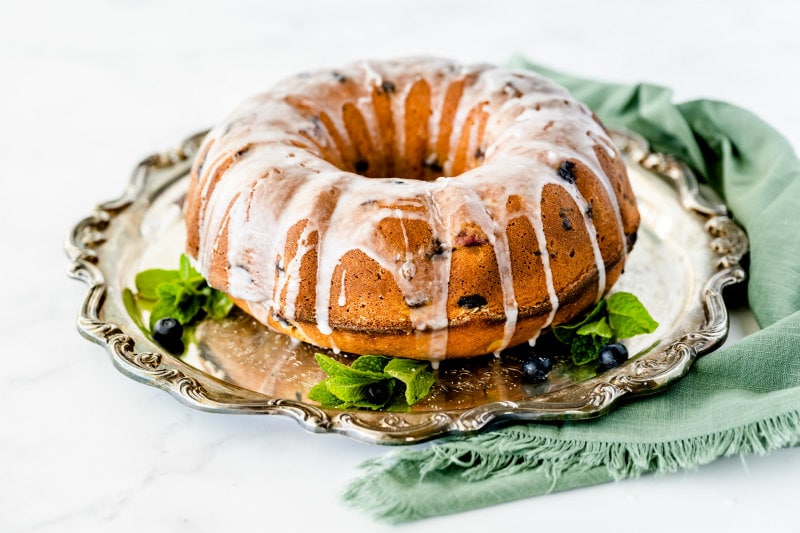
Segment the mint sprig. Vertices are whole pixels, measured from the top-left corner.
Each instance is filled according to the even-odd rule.
[[[591,311],[582,318],[569,324],[555,327],[553,333],[557,340],[570,346],[570,351],[573,362],[577,365],[587,364],[597,359],[601,348],[609,343],[654,331],[659,326],[635,295],[625,292],[617,292],[605,299],[600,300]]]
[[[207,316],[217,319],[227,317],[233,306],[233,302],[222,292],[211,288],[201,274],[193,268],[188,256],[181,254],[178,269],[150,269],[139,272],[135,278],[136,292],[125,289],[123,296],[126,309],[136,324],[152,340],[152,332],[159,319],[170,317],[176,319],[184,328],[184,338],[191,338],[192,332],[191,328],[201,319]],[[141,309],[146,309],[150,311],[149,319],[145,325],[141,315]]]
[[[135,279],[137,294],[140,299],[153,301],[149,322],[151,331],[158,319],[169,317],[175,318],[184,326],[189,325],[206,314],[214,318],[225,318],[233,306],[232,302],[225,294],[210,287],[200,273],[192,267],[187,255],[181,254],[178,270],[151,269],[139,272]]]
[[[429,394],[435,379],[428,362],[373,355],[365,355],[358,358],[349,366],[318,352],[315,357],[319,365],[328,377],[310,390],[308,397],[326,408],[347,408],[405,410]],[[377,404],[374,397],[369,394],[370,386],[376,385],[387,388],[386,400]]]

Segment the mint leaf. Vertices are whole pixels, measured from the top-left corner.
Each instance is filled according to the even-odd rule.
[[[326,372],[330,378],[344,377],[352,380],[359,381],[363,384],[382,380],[387,378],[382,372],[374,372],[365,370],[361,370],[343,364],[337,361],[332,358],[321,353],[316,353],[315,357],[322,370]]]
[[[195,283],[199,281],[204,281],[203,277],[197,270],[193,268],[189,259],[185,254],[181,254],[179,262],[179,268],[178,272],[181,279],[184,281],[191,283]]]
[[[603,317],[598,320],[584,324],[577,329],[576,333],[581,336],[592,335],[604,338],[609,340],[613,338],[614,336],[608,322],[607,317]]]
[[[313,387],[308,394],[308,398],[313,401],[320,403],[322,407],[331,408],[339,407],[346,402],[341,400],[330,392],[327,385],[328,380],[324,380]]]
[[[171,317],[173,312],[173,307],[170,303],[160,299],[153,307],[150,313],[148,327],[151,332],[154,328],[157,321],[163,318]]]
[[[397,382],[392,396],[390,400],[383,408],[385,410],[389,412],[408,412],[411,410],[411,406],[407,402],[405,396],[405,385],[401,382]]]
[[[613,334],[605,316],[591,322],[581,321],[584,323],[575,331],[575,335],[570,344],[570,351],[573,362],[577,365],[581,365],[586,364],[598,358],[601,347],[612,340]]]
[[[361,370],[379,373],[383,373],[386,365],[390,362],[391,358],[383,356],[373,355],[363,355],[358,358],[352,363],[351,368],[357,370]]]
[[[582,365],[587,364],[593,361],[598,357],[600,349],[607,343],[609,339],[594,335],[576,335],[573,339],[570,348],[571,355],[573,362],[577,365]]]
[[[190,323],[201,309],[201,302],[197,299],[192,291],[188,289],[180,282],[164,283],[159,285],[157,290],[158,300],[151,312],[149,323],[151,331],[158,319],[169,317],[175,318],[183,325]]]
[[[433,373],[429,369],[429,362],[395,358],[390,361],[384,368],[384,372],[404,383],[406,387],[405,394],[406,401],[408,405],[412,405],[428,394],[435,380]]]
[[[189,259],[185,254],[181,254],[179,261],[179,267],[178,271],[180,276],[182,280],[188,280],[192,270],[194,270]]]
[[[583,326],[600,318],[606,311],[606,300],[600,300],[590,312],[577,322],[569,324],[556,326],[553,330],[554,335],[556,339],[565,344],[570,344],[579,329]]]
[[[144,299],[155,300],[158,298],[156,291],[158,286],[162,283],[166,283],[178,280],[180,277],[177,271],[160,269],[149,269],[138,273],[135,278],[135,285],[139,297]]]
[[[329,377],[333,377],[347,371],[348,367],[321,353],[315,353],[315,358],[317,362],[322,369]]]
[[[382,374],[377,375],[377,377],[341,374],[328,378],[328,390],[344,401],[353,401],[357,399],[348,392],[339,393],[338,391],[350,390],[354,388],[359,388],[374,383],[388,379],[387,377]]]
[[[182,324],[186,324],[191,321],[200,310],[201,306],[201,302],[195,297],[196,295],[192,289],[179,282],[171,283],[160,284],[156,292],[159,298],[159,303],[163,302],[174,309],[174,317]]]
[[[211,318],[220,319],[226,317],[230,312],[233,306],[233,303],[227,295],[223,292],[211,289],[202,307]]]
[[[658,323],[654,320],[641,302],[633,294],[625,292],[619,292],[612,295],[607,299],[609,324],[614,334],[617,339],[626,339],[640,334],[651,333],[658,327]]]
[[[364,408],[377,409],[382,407],[391,400],[392,394],[394,387],[394,381],[389,379],[373,380],[366,378],[355,378],[342,375],[327,380],[327,388],[329,392],[341,400],[350,405]],[[383,380],[389,391],[386,402],[379,404],[370,401],[366,393],[366,386]]]

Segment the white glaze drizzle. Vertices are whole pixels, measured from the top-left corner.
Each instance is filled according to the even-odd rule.
[[[318,331],[330,336],[329,309],[335,272],[345,252],[359,250],[391,274],[410,307],[409,317],[413,331],[426,333],[428,357],[434,360],[446,357],[448,325],[447,306],[451,253],[430,260],[419,250],[412,250],[404,223],[416,219],[428,223],[433,237],[449,252],[455,235],[466,222],[478,226],[494,249],[502,289],[505,324],[495,352],[508,346],[515,334],[518,312],[506,227],[512,215],[506,212],[506,199],[515,194],[526,199],[523,215],[530,223],[538,240],[551,311],[543,328],[551,324],[559,306],[541,216],[541,194],[547,183],[564,187],[581,211],[599,275],[597,298],[605,292],[605,269],[593,224],[577,186],[557,177],[558,164],[568,159],[579,161],[598,176],[616,212],[624,249],[624,232],[614,191],[593,150],[597,144],[616,158],[614,145],[586,107],[575,102],[564,89],[535,74],[483,66],[456,67],[440,59],[417,59],[378,63],[361,63],[335,71],[363,88],[354,103],[363,117],[373,149],[383,151],[372,91],[386,80],[393,80],[395,92],[392,97],[396,154],[405,157],[405,106],[409,90],[418,79],[432,79],[434,71],[445,78],[442,83],[432,83],[427,155],[435,151],[446,92],[451,83],[474,74],[474,83],[466,84],[453,121],[447,160],[438,162],[449,175],[466,120],[474,106],[484,105],[489,117],[482,140],[478,134],[478,120],[469,132],[468,155],[483,146],[484,163],[457,176],[433,181],[366,178],[340,169],[321,158],[321,151],[299,132],[308,131],[318,144],[341,160],[344,156],[333,141],[334,133],[349,142],[341,110],[318,107],[331,119],[331,129],[309,120],[309,114],[287,103],[284,97],[297,94],[311,101],[334,90],[340,81],[326,71],[288,79],[268,93],[250,99],[210,133],[205,142],[210,147],[200,174],[201,207],[198,269],[207,276],[216,244],[228,222],[228,257],[231,264],[227,290],[233,296],[247,300],[254,313],[259,306],[293,324],[296,318],[301,266],[309,251],[317,250],[315,319]],[[405,241],[405,252],[399,255],[374,235],[379,224],[388,217],[399,221]],[[287,262],[284,257],[287,231],[303,222],[296,253]],[[245,148],[247,152],[227,168],[222,179],[212,182],[220,167]],[[342,267],[338,305],[345,307],[345,271]],[[246,257],[247,266],[233,262]],[[316,232],[316,246],[310,238]]]
[[[346,287],[345,283],[347,270],[342,268],[342,272],[340,288],[340,293],[337,302],[340,308],[346,306]]]

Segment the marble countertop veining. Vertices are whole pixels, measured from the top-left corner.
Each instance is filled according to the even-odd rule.
[[[0,1],[0,142],[3,164],[0,174],[1,274],[6,281],[0,315],[0,422],[0,532],[124,531],[486,531],[500,524],[547,530],[618,531],[620,517],[643,530],[800,531],[795,499],[800,491],[800,449],[782,450],[768,456],[723,459],[698,470],[586,488],[397,527],[378,524],[337,502],[340,493],[364,460],[391,451],[334,435],[309,434],[287,418],[206,414],[189,409],[162,392],[127,379],[113,367],[104,351],[77,335],[74,320],[85,286],[67,278],[62,243],[68,228],[99,202],[119,196],[137,160],[219,120],[241,99],[296,71],[368,57],[433,54],[469,61],[503,62],[514,52],[581,75],[625,82],[644,80],[673,87],[678,100],[709,96],[747,107],[782,131],[795,147],[800,146],[800,107],[794,103],[800,82],[800,10],[790,1],[641,2],[610,0],[604,2],[346,1],[335,2],[179,1]],[[733,338],[752,328],[745,311],[738,313]]]

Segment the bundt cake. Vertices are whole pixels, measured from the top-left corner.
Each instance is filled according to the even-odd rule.
[[[640,219],[621,156],[597,118],[563,88],[534,73],[483,65],[464,66],[442,59],[416,58],[358,63],[339,69],[300,74],[245,102],[207,135],[194,162],[186,204],[187,250],[211,286],[227,293],[241,308],[271,328],[318,346],[359,354],[369,353],[433,360],[487,354],[536,338],[544,328],[568,321],[602,297],[621,274]]]

